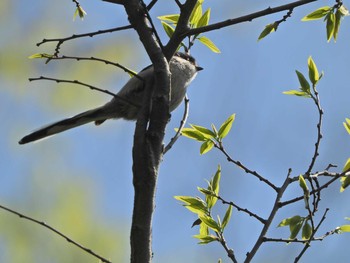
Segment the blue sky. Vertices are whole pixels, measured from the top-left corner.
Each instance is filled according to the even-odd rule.
[[[43,125],[100,105],[110,99],[105,95],[72,86],[62,86],[49,82],[27,82],[28,78],[42,75],[65,78],[76,78],[115,91],[129,78],[111,67],[80,62],[56,62],[45,65],[43,61],[26,59],[29,55],[42,52],[51,53],[55,45],[34,46],[44,38],[60,37],[123,25],[126,21],[123,8],[100,1],[81,1],[88,14],[84,20],[71,21],[75,6],[70,1],[55,3],[40,0],[34,2],[23,1],[11,2],[5,0],[1,23],[0,58],[1,77],[0,116],[2,121],[0,159],[3,174],[0,186],[0,198],[4,204],[11,204],[13,208],[26,206],[32,187],[43,199],[50,198],[50,186],[34,188],[33,183],[34,173],[41,174],[39,181],[48,184],[73,180],[81,185],[90,182],[92,195],[97,197],[91,210],[103,220],[115,222],[124,230],[126,247],[132,208],[133,191],[131,181],[131,154],[134,123],[123,121],[109,121],[98,127],[87,125],[34,144],[20,146],[16,143],[22,136]],[[265,176],[277,185],[281,184],[291,167],[295,176],[306,171],[312,155],[316,138],[317,111],[311,100],[284,95],[282,91],[299,88],[295,69],[307,74],[307,59],[311,55],[324,75],[318,86],[324,113],[323,138],[315,170],[323,170],[330,162],[342,166],[349,157],[350,138],[341,124],[350,114],[349,63],[350,25],[348,19],[343,20],[337,43],[326,41],[325,25],[322,21],[300,22],[302,17],[319,7],[333,4],[330,0],[317,2],[295,10],[291,18],[274,33],[257,43],[257,39],[265,25],[281,18],[284,12],[206,34],[221,50],[221,54],[214,54],[198,42],[191,51],[203,69],[189,88],[190,114],[188,122],[204,126],[214,123],[218,126],[232,113],[236,113],[236,119],[231,132],[223,144],[234,157]],[[200,247],[192,237],[197,231],[189,227],[196,218],[179,204],[172,196],[179,195],[197,195],[196,186],[205,186],[205,179],[210,179],[219,163],[222,167],[222,196],[267,217],[275,193],[227,162],[223,155],[214,150],[203,156],[199,155],[199,143],[181,137],[171,151],[166,154],[160,169],[153,231],[155,262],[215,262],[220,256],[226,263],[225,253],[218,243]],[[101,56],[122,63],[138,71],[149,63],[133,31],[73,41],[64,45],[61,53],[66,55]],[[240,261],[251,247],[261,226],[250,218],[235,211],[227,235],[228,243],[235,249]],[[347,262],[347,255],[343,251],[348,248],[349,235],[343,234],[312,245],[302,262]],[[350,217],[347,191],[340,195],[337,183],[324,192],[319,214],[327,207],[331,208],[320,234],[346,222],[343,217]],[[237,3],[206,1],[204,6],[212,8],[211,22],[215,22],[286,3],[286,1],[272,1],[258,4],[254,1],[241,1]],[[258,254],[256,262],[291,262],[298,252],[301,246],[267,243]],[[286,217],[304,213],[303,204],[299,203],[283,210],[277,215],[274,225]],[[167,128],[166,141],[171,138],[181,119],[183,104],[174,112]],[[159,6],[150,12],[154,17],[178,12],[175,5],[171,5],[166,1],[159,1]],[[272,227],[270,235],[275,237],[288,236],[288,230]],[[293,188],[286,192],[285,200],[301,194],[300,188]],[[163,40],[167,40],[159,22],[155,19]],[[222,215],[226,211],[224,207],[216,211]],[[31,206],[42,207],[39,200]]]

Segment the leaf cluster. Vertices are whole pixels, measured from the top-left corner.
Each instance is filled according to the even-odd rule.
[[[291,90],[283,92],[283,94],[289,95],[293,95],[308,98],[312,98],[315,90],[315,88],[318,82],[322,77],[323,73],[320,74],[318,70],[316,65],[311,56],[308,59],[308,70],[309,82],[306,78],[300,71],[296,70],[296,74],[298,78],[299,82],[300,85],[299,90]],[[313,88],[312,90],[311,88],[311,84]]]
[[[184,128],[181,132],[183,136],[202,142],[200,149],[200,154],[204,154],[208,152],[213,148],[216,143],[221,143],[223,138],[227,136],[231,129],[233,123],[235,119],[235,114],[232,114],[228,119],[223,122],[218,131],[214,124],[211,125],[211,129],[206,128],[202,126],[194,125],[189,125],[193,128]]]
[[[347,8],[342,4],[341,5],[337,4],[336,5],[332,7],[328,6],[321,7],[309,14],[302,18],[302,21],[309,21],[323,19],[324,22],[326,22],[326,27],[327,39],[328,43],[332,38],[333,36],[334,42],[336,42],[341,22],[343,18],[344,17],[349,15],[349,12]]]
[[[189,28],[199,28],[205,26],[209,24],[211,10],[209,7],[203,14],[203,9],[202,5],[205,0],[198,0],[191,14],[189,21]],[[169,38],[171,38],[174,32],[178,22],[180,14],[171,14],[169,15],[159,16],[158,19],[160,19],[163,27],[165,31]],[[186,50],[190,49],[193,44],[196,40],[203,44],[213,52],[216,53],[220,53],[220,49],[207,37],[202,34],[196,34],[196,35],[189,37],[189,44],[187,47],[183,41],[180,45],[186,49]]]
[[[232,212],[232,207],[233,206],[229,205],[222,220],[218,214],[216,220],[212,216],[212,209],[216,203],[218,199],[219,192],[220,186],[221,172],[221,168],[219,165],[216,172],[208,183],[207,188],[198,187],[199,192],[201,192],[206,197],[203,199],[199,197],[185,196],[175,196],[175,199],[181,201],[186,208],[198,216],[198,219],[194,222],[192,226],[199,225],[199,234],[194,236],[194,237],[198,239],[200,244],[206,244],[215,241],[224,242],[223,235],[224,230],[231,218]]]

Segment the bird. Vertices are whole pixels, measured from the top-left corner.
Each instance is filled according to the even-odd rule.
[[[74,116],[43,127],[23,137],[19,142],[20,145],[36,141],[79,126],[92,122],[99,125],[108,119],[115,119],[136,120],[143,101],[145,91],[145,87],[144,83],[151,81],[154,76],[154,70],[152,65],[150,65],[131,78],[120,90],[112,100],[101,106],[84,112]],[[171,89],[169,109],[171,112],[179,106],[183,100],[186,94],[187,88],[196,76],[198,71],[204,69],[199,66],[194,58],[187,53],[180,52],[176,52],[169,62],[169,66],[171,74]]]

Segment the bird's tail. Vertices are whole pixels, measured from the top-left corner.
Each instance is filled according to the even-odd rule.
[[[101,123],[108,118],[105,110],[103,106],[98,108],[87,111],[72,117],[57,122],[46,126],[22,138],[19,142],[19,144],[24,144],[38,140],[67,130],[69,129],[95,121],[97,125]]]

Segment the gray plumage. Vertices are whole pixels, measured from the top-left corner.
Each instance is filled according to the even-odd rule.
[[[153,66],[149,66],[137,75],[141,78],[132,77],[123,87],[111,101],[100,107],[90,110],[84,112],[74,116],[54,123],[46,126],[22,138],[19,142],[19,144],[24,144],[44,138],[94,121],[97,126],[108,119],[117,119],[136,120],[140,108],[143,101],[144,91],[144,82],[150,81],[153,76]],[[170,96],[170,111],[172,111],[178,107],[184,99],[186,92],[188,86],[195,77],[198,71],[203,69],[197,65],[193,57],[187,54],[177,52],[169,62],[171,77],[171,86],[172,88]]]

